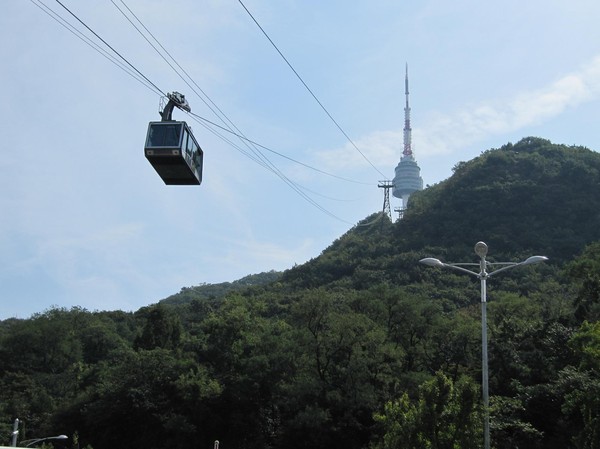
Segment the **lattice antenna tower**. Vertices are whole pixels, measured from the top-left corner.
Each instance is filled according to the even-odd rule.
[[[383,213],[388,215],[390,221],[394,221],[392,219],[390,201],[389,191],[393,188],[393,182],[389,180],[384,180],[378,182],[378,187],[383,189],[384,191]]]

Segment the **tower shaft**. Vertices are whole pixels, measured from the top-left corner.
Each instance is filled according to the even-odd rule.
[[[403,142],[404,146],[400,162],[395,169],[395,176],[393,180],[393,188],[392,192],[394,197],[401,198],[403,209],[406,209],[411,194],[423,189],[423,180],[420,175],[420,168],[415,160],[412,149],[411,134],[412,132],[410,118],[409,93],[408,70],[408,64],[406,64],[405,79],[405,106],[404,110],[405,114],[404,123]]]

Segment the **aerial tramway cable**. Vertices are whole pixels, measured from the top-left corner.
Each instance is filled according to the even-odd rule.
[[[156,93],[155,89],[146,81],[133,70],[92,40],[62,17],[48,6],[40,0],[30,0],[32,3],[80,40],[120,69],[153,92]]]
[[[97,38],[120,58],[153,87],[156,93],[165,96],[166,94],[151,81],[125,58],[93,30],[77,16],[69,9],[59,0],[55,0],[58,4],[62,6],[65,10],[79,22],[87,29]]]
[[[325,175],[349,182],[353,182],[359,184],[370,185],[370,183],[365,183],[338,176],[324,171],[284,155],[265,146],[259,144],[247,138],[200,87],[170,53],[127,5],[124,0],[120,0],[123,5],[135,19],[169,57],[173,62],[202,93],[202,96],[190,84],[175,68],[150,40],[144,34],[115,2],[116,1],[110,0],[119,11],[153,48],[161,57],[225,125],[221,126],[198,115],[188,112],[191,116],[217,127],[239,138],[248,147],[252,154],[246,152],[221,135],[210,130],[216,135],[223,139],[239,151],[265,168],[271,171],[279,177],[302,197],[319,209],[335,218],[343,221],[318,204],[303,191],[310,190],[300,185],[288,177],[278,168],[260,151],[259,147],[294,162]],[[202,125],[209,129],[205,124]]]
[[[285,62],[295,75],[332,122],[354,148],[371,166],[375,170],[382,176],[386,177],[366,156],[358,147],[319,99],[313,91],[299,74],[282,52],[267,33],[254,16],[245,5],[242,0],[238,0],[241,5],[266,38]]]
[[[343,222],[349,223],[338,217],[322,206],[303,191],[308,190],[289,178],[271,161],[262,153],[261,148],[308,168],[323,174],[342,180],[361,184],[370,185],[370,183],[363,183],[329,173],[296,160],[257,143],[245,137],[233,123],[200,88],[190,75],[186,72],[143,24],[128,6],[121,0],[121,2],[152,37],[163,50],[203,94],[219,113],[214,110],[207,102],[162,55],[165,60],[178,75],[182,78],[212,111],[225,123],[225,128],[195,114],[191,115],[199,122],[203,121],[202,125],[208,129],[208,123],[232,134],[241,140],[248,148],[250,153],[243,151],[231,142],[229,143],[248,157],[275,174],[299,195],[315,207],[331,217]],[[155,93],[162,97],[166,94],[111,45],[101,37],[89,26],[60,1],[56,0],[58,4],[115,54],[119,59],[113,57],[110,53],[103,49],[69,23],[57,13],[48,8],[41,0],[30,0],[37,6],[71,32],[109,60]],[[160,54],[159,50],[144,36],[150,45]],[[128,16],[111,0],[126,18]],[[138,31],[143,36],[142,32],[127,18]],[[217,131],[216,135],[227,141]],[[238,132],[234,131],[231,127],[232,125]],[[121,63],[120,58],[125,64]]]
[[[249,151],[244,150],[212,129],[211,132],[230,144],[236,149],[264,168],[272,172],[307,201],[324,212],[338,218],[311,198],[304,192],[309,190],[292,180],[281,171],[260,149],[261,148],[323,174],[351,182],[357,182],[349,179],[340,177],[295,160],[247,138],[241,131],[198,85],[193,79],[154,35],[141,21],[137,15],[131,10],[123,0],[120,1],[128,11],[166,54],[194,85],[193,87],[177,70],[158,49],[142,32],[116,3],[112,0],[111,1],[116,7],[161,57],[222,122],[224,126],[219,125],[200,116],[190,113],[195,118],[230,133],[240,139]],[[198,88],[202,94],[198,93],[194,87]]]

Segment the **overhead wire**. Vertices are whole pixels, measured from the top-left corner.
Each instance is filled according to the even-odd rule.
[[[231,141],[221,134],[216,131],[205,123],[210,121],[196,114],[189,112],[185,112],[189,115],[208,131],[220,138],[233,147],[244,154],[251,159],[268,170],[270,170],[270,167],[263,165],[262,160],[256,159],[250,154],[246,154],[244,149],[239,147],[237,144]],[[315,195],[334,201],[347,202],[353,200],[348,200],[330,197],[310,189],[296,182],[293,182],[296,186]],[[221,126],[211,122],[211,124],[219,128],[223,129]],[[326,172],[322,173],[335,177],[337,175],[330,174]],[[294,161],[302,165],[304,164],[299,161]],[[265,147],[269,151],[274,151],[269,149]],[[283,157],[288,157],[284,155],[280,155]],[[314,167],[309,167],[314,169]],[[342,221],[349,223],[343,220]],[[257,145],[261,145],[254,143]]]
[[[223,129],[221,126],[211,122],[205,118],[190,112],[185,112],[189,115],[208,131],[220,138],[233,147],[244,154],[251,159],[268,170],[270,170],[270,167],[263,165],[262,161],[258,159],[254,159],[251,154],[246,154],[244,149],[239,147],[237,144],[231,141],[221,134],[216,131],[205,123],[203,122],[208,122],[217,127]],[[315,195],[332,201],[343,202],[355,201],[351,199],[341,199],[322,194],[294,181],[295,185],[303,190],[311,193]],[[323,171],[323,174],[335,177],[337,176]],[[304,165],[301,161],[293,161],[301,165]],[[284,154],[276,153],[283,157],[288,158]],[[266,147],[264,148],[269,151],[274,151]],[[309,166],[310,169],[319,170],[317,169]],[[347,180],[351,182],[355,182],[357,181]],[[367,186],[371,184],[363,183]],[[260,144],[254,143],[255,144],[261,146]],[[345,180],[345,178],[340,178]],[[342,221],[349,223],[343,220]]]
[[[128,11],[168,56],[179,69],[185,74],[188,79],[186,79],[147,37],[133,22],[121,8],[116,4],[114,0],[110,0],[113,4],[129,22],[157,53],[188,86],[222,122],[226,127],[219,127],[229,132],[241,139],[245,140],[245,146],[256,156],[252,156],[242,150],[242,153],[249,157],[256,162],[260,161],[260,165],[266,168],[270,167],[270,161],[266,160],[263,155],[251,148],[249,144],[255,144],[246,138],[227,116],[200,87],[180,64],[175,59],[171,54],[160,42],[154,35],[143,23],[139,18],[127,5],[123,0],[120,1]],[[201,93],[199,93],[194,87],[195,85]],[[194,85],[190,85],[190,80]],[[233,131],[232,126],[237,131]],[[236,149],[241,150],[238,146]]]
[[[303,191],[295,182],[290,179],[259,151],[250,150],[256,155],[250,158],[256,161],[261,165],[274,173],[309,203],[326,214],[340,221],[347,222],[329,211],[318,203]],[[148,78],[134,66],[112,46],[85,23],[59,0],[55,1],[106,46],[124,61],[128,65],[154,88],[155,92],[163,96],[167,95],[159,88]],[[134,26],[138,32],[143,35],[138,28]],[[155,50],[158,51],[155,46],[152,45]],[[123,13],[122,9],[118,9]],[[173,66],[168,64],[175,70]],[[116,7],[117,5],[113,2]]]
[[[216,107],[216,106],[208,96],[194,81],[191,77],[154,35],[143,23],[128,5],[122,0],[120,1],[123,5],[139,24],[152,38],[165,54],[166,53],[174,64],[186,75],[188,79],[181,75],[181,74],[157,47],[151,41],[114,0],[111,0],[111,2],[142,37],[182,80],[207,106],[218,117],[225,123],[223,116],[227,118],[217,106],[218,114],[209,103]],[[210,132],[222,139],[255,162],[267,169],[270,169],[269,165],[259,157],[247,152],[229,140],[225,138],[219,133],[214,131],[204,125]],[[195,84],[202,94],[202,96],[190,83],[190,81]],[[230,131],[230,129],[223,128],[221,129]]]
[[[331,177],[356,184],[371,185],[371,183],[358,181],[333,174],[297,160],[258,143],[246,137],[224,112],[194,80],[189,74],[176,60],[172,55],[160,42],[156,37],[143,23],[131,8],[126,4],[124,0],[119,0],[127,10],[173,62],[185,75],[194,86],[191,85],[186,78],[184,78],[147,37],[133,22],[115,2],[115,0],[110,0],[113,4],[138,32],[152,47],[159,55],[206,105],[226,126],[222,126],[200,116],[195,117],[223,130],[230,133],[238,138],[288,160],[312,170]],[[194,85],[201,92],[199,93],[195,90]]]
[[[246,152],[218,133],[211,131],[260,165],[269,170],[279,177],[302,197],[323,212],[332,217],[344,222],[348,222],[336,216],[322,206],[303,191],[311,191],[310,190],[298,184],[287,176],[260,151],[259,147],[285,158],[289,160],[326,175],[352,182],[356,181],[340,177],[316,168],[286,156],[267,147],[259,144],[247,138],[227,116],[201,88],[154,35],[143,23],[139,18],[127,5],[124,0],[120,0],[123,5],[158,45],[200,91],[202,95],[184,78],[149,39],[144,34],[115,2],[111,0],[113,4],[130,23],[143,37],[161,57],[194,92],[225,125],[224,127],[190,112],[188,114],[196,119],[210,124],[230,133],[240,139],[248,148],[252,154]]]
[[[98,53],[113,64],[153,92],[155,92],[152,86],[148,84],[145,80],[124,64],[96,43],[75,27],[42,1],[43,0],[30,0],[32,3],[58,23],[60,25]]]
[[[37,6],[70,31],[123,70],[157,94],[164,98],[165,93],[111,45],[82,20],[59,0],[55,0],[58,4],[133,70],[133,72],[92,41],[57,13],[38,0],[39,4],[32,0],[31,1]],[[248,139],[238,130],[238,133],[223,127],[219,128],[230,132],[243,141],[246,145],[250,144],[251,155],[242,150],[240,151],[265,168],[273,172],[309,203],[331,217],[343,222],[351,224],[337,216],[322,206],[302,190],[309,190],[301,186],[289,178],[278,168],[256,147],[259,146],[280,156],[327,175],[348,181],[355,182],[323,171],[302,163],[261,145]],[[208,123],[215,124],[194,114],[197,121],[201,120]],[[202,91],[214,106],[224,115],[206,94]],[[164,50],[179,67],[181,67],[168,52]],[[195,85],[200,88],[187,73],[181,68]],[[165,49],[152,34],[148,31],[160,46]],[[237,149],[241,149],[226,139],[225,139]],[[130,12],[132,10],[121,0]],[[161,53],[147,40],[156,51]],[[216,133],[219,137],[224,138],[221,134]],[[140,23],[139,19],[131,12]],[[170,63],[173,70],[177,71]],[[216,114],[222,121],[223,118]],[[202,98],[195,90],[193,91]],[[201,124],[208,128],[205,123]],[[253,145],[257,150],[252,149]],[[142,35],[141,31],[135,27]],[[124,14],[122,10],[117,8]]]
[[[241,139],[246,140],[250,143],[290,161],[327,176],[348,182],[363,185],[372,185],[372,183],[358,181],[331,173],[320,169],[297,160],[261,144],[253,141],[242,135],[238,134],[211,121],[205,118],[190,112],[189,114],[206,123],[230,133]]]
[[[76,15],[59,0],[54,0],[62,7],[73,17],[79,22],[98,39],[112,51],[144,79],[154,88],[155,92],[163,96],[167,95],[134,66],[124,57],[101,37]]]
[[[302,84],[325,113],[343,135],[354,148],[371,166],[374,169],[382,176],[387,179],[386,175],[381,172],[366,156],[359,148],[327,109],[289,61],[278,47],[253,15],[241,0],[238,0],[241,5],[260,30],[266,38],[285,62]]]
[[[237,145],[227,139],[206,125],[203,121],[204,119],[195,114],[189,113],[187,114],[191,116],[199,123],[214,134],[221,138],[237,149],[268,170],[272,172],[291,188],[300,196],[315,207],[327,215],[337,220],[349,224],[353,224],[336,215],[321,205],[304,192],[310,190],[292,180],[277,168],[274,164],[266,165],[262,159],[256,159],[251,155],[246,154],[244,150],[240,149]]]

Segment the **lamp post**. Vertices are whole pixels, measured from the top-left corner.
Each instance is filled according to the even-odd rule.
[[[64,435],[56,435],[58,436],[53,436],[41,438],[22,441],[21,442],[22,447],[30,447],[36,444],[51,440],[61,440],[68,439],[68,436]]]
[[[434,258],[423,258],[419,262],[432,267],[447,268],[462,272],[467,273],[480,279],[481,285],[481,308],[482,330],[482,387],[484,418],[484,449],[490,449],[489,397],[488,358],[487,315],[487,301],[486,282],[488,278],[506,270],[520,266],[536,264],[549,260],[544,256],[532,256],[521,262],[499,262],[491,263],[486,261],[488,246],[483,242],[478,242],[475,246],[475,252],[480,259],[479,263],[445,263],[438,259]],[[478,267],[478,271],[463,267],[472,266]]]
[[[16,447],[17,445],[17,440],[19,432],[19,422],[20,422],[18,418],[15,418],[13,426],[13,430],[11,434],[12,438],[11,439],[11,446]]]

